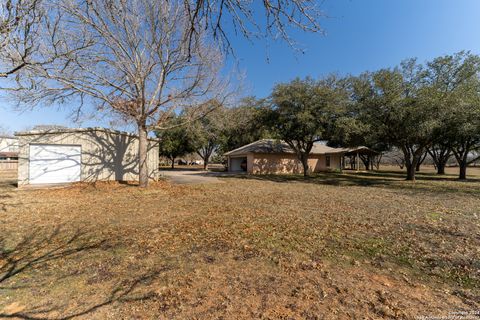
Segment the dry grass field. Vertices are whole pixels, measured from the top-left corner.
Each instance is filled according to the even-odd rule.
[[[453,316],[466,311],[473,317],[480,308],[480,175],[474,168],[473,180],[458,182],[451,176],[440,178],[428,173],[420,174],[417,183],[406,182],[398,172],[334,174],[317,175],[306,180],[296,176],[243,176],[222,178],[222,183],[203,185],[174,185],[164,182],[153,184],[145,191],[128,184],[100,183],[93,185],[81,184],[62,189],[18,190],[7,184],[0,187],[0,317],[27,319],[231,319],[380,319],[413,319],[425,316]]]

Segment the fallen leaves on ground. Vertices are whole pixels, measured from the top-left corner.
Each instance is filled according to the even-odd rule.
[[[161,181],[142,190],[131,184],[108,183],[80,184],[60,189],[20,190],[4,187],[2,199],[0,277],[10,272],[0,283],[0,314],[34,319],[43,317],[100,319],[135,318],[257,318],[272,319],[409,318],[446,315],[457,310],[478,310],[480,282],[480,226],[478,218],[480,203],[480,185],[477,181],[467,182],[424,180],[414,184],[389,176],[388,182],[380,183],[381,176],[363,177],[367,182],[358,183],[358,175],[317,176],[309,180],[272,181],[268,177],[226,178],[222,184],[180,186]]]

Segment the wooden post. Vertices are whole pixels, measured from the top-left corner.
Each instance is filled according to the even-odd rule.
[[[356,161],[356,170],[358,173],[359,169],[359,154],[357,150]]]

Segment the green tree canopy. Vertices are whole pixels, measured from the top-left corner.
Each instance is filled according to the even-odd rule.
[[[171,128],[155,132],[156,136],[160,139],[159,150],[160,156],[164,156],[172,161],[172,168],[174,168],[174,163],[176,159],[190,153],[195,151],[194,138],[192,135],[192,131],[187,129],[185,125],[186,119],[180,116],[176,116],[172,121],[172,126]]]
[[[308,158],[315,142],[327,139],[332,135],[333,128],[335,121],[343,110],[347,102],[347,97],[344,79],[340,79],[334,76],[330,76],[326,78],[318,81],[311,78],[301,79],[296,79],[289,83],[279,84],[274,87],[271,97],[272,106],[269,119],[273,133],[280,139],[284,140],[295,152],[303,167],[304,176],[308,176]]]
[[[227,109],[224,105],[217,101],[210,101],[210,112],[193,123],[190,129],[194,138],[194,142],[195,150],[202,159],[204,163],[204,169],[207,169],[211,157],[214,152],[218,151],[220,147],[225,139],[225,129],[227,125]]]
[[[224,127],[224,139],[221,139],[221,143],[217,152],[221,154],[263,138],[270,138],[272,135],[265,120],[267,115],[268,108],[265,100],[260,100],[253,97],[246,97],[240,101],[239,105],[235,107],[226,110],[226,115],[225,120],[227,121]]]
[[[432,99],[445,110],[442,115],[443,126],[434,134],[436,140],[430,153],[441,161],[445,161],[450,151],[454,156],[459,166],[459,179],[466,179],[466,171],[469,164],[479,159],[480,143],[480,57],[467,52],[460,52],[453,55],[448,55],[437,58],[427,64],[428,76]],[[445,164],[439,163],[440,167]]]
[[[418,64],[415,59],[403,61],[400,66],[393,69],[385,69],[372,73],[366,73],[354,79],[352,83],[353,96],[361,111],[361,119],[372,128],[371,134],[375,140],[397,147],[403,153],[407,170],[407,180],[415,180],[415,168],[428,147],[433,143],[433,134],[441,125],[439,114],[440,108],[429,100],[424,87],[425,72],[422,66]]]

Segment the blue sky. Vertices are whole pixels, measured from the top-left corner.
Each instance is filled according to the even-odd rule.
[[[322,21],[326,35],[306,34],[299,32],[291,33],[306,54],[295,52],[284,43],[256,41],[251,43],[242,39],[234,39],[233,45],[236,51],[239,67],[245,73],[244,86],[244,95],[267,96],[275,83],[288,81],[296,77],[320,77],[332,72],[342,74],[357,74],[367,70],[375,70],[396,65],[405,58],[416,57],[422,62],[438,56],[464,50],[480,54],[480,0],[322,0],[322,9],[329,16]],[[108,126],[108,122],[104,120],[85,121],[80,124],[72,123],[68,117],[68,108],[44,108],[31,111],[15,112],[8,101],[0,101],[0,126],[11,131],[23,130],[37,124],[58,124],[70,126]]]

